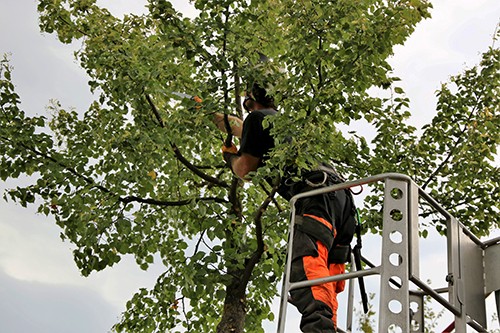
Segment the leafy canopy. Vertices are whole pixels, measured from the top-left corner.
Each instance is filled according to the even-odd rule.
[[[127,303],[127,311],[115,329],[120,332],[161,332],[186,329],[207,332],[216,330],[262,332],[261,320],[274,318],[270,306],[283,265],[287,225],[286,203],[275,197],[275,189],[262,179],[277,174],[290,162],[307,169],[320,160],[333,160],[348,178],[357,178],[391,171],[410,175],[479,236],[500,225],[490,218],[499,212],[499,171],[494,162],[500,137],[499,85],[499,49],[490,48],[479,65],[453,78],[438,91],[437,116],[419,131],[408,123],[409,103],[387,63],[395,44],[402,44],[420,20],[429,17],[430,4],[424,0],[396,1],[287,1],[192,1],[199,15],[187,19],[166,0],[148,0],[148,14],[115,17],[93,0],[40,0],[40,26],[43,32],[56,34],[63,44],[79,39],[83,46],[75,55],[89,75],[89,86],[97,98],[85,113],[67,109],[55,101],[49,107],[51,116],[28,117],[20,108],[20,98],[14,91],[7,57],[1,61],[0,174],[1,180],[35,174],[35,183],[10,190],[5,196],[25,206],[39,198],[39,212],[54,216],[64,238],[75,244],[74,260],[84,275],[115,265],[123,255],[132,254],[142,269],[159,260],[166,267],[153,290],[141,290]],[[253,176],[252,184],[242,185],[221,162],[220,147],[224,138],[211,121],[213,112],[232,113],[242,117],[240,102],[248,81],[263,83],[279,103],[280,115],[271,119],[277,145],[270,162]],[[364,216],[369,229],[380,230],[380,193],[377,189],[366,199]],[[363,119],[375,129],[377,135],[371,139],[355,132],[342,133],[337,126]],[[198,95],[204,102],[177,98],[174,91]],[[389,98],[371,96],[367,91],[375,86],[386,91]],[[442,221],[430,220],[439,229]],[[433,214],[426,206],[423,215]],[[272,60],[261,62],[262,54]]]

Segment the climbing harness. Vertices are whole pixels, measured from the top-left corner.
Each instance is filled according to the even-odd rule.
[[[350,199],[346,198],[346,200],[351,200],[352,207],[354,216],[349,217],[336,227],[338,229],[338,233],[333,242],[330,261],[339,263],[348,261],[353,253],[355,269],[359,271],[363,269],[361,263],[362,259],[361,252],[362,245],[361,230],[361,221],[359,211],[354,205],[354,201],[352,195],[360,194],[363,189],[361,186],[361,191],[355,192],[350,189],[348,191]],[[307,173],[303,176],[303,182],[306,186],[299,189],[289,183],[287,185],[292,186],[293,190],[306,191],[344,182],[346,181],[341,177],[333,166],[321,164],[314,171]],[[368,313],[368,300],[363,275],[358,278],[361,297],[364,313]],[[351,249],[350,243],[354,235],[356,235],[356,245]],[[296,224],[301,227],[301,218],[296,215]],[[355,224],[354,231],[352,228],[353,221]],[[292,196],[296,194],[292,192]],[[341,205],[343,207],[345,203]]]

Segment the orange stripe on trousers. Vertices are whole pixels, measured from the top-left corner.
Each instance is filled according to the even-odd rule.
[[[304,270],[308,280],[310,280],[338,274],[344,273],[345,269],[345,264],[332,264],[328,266],[328,251],[325,245],[317,240],[318,252],[319,256],[315,257],[309,256],[303,257]],[[320,285],[312,286],[311,289],[314,299],[322,301],[330,307],[333,313],[332,320],[336,328],[337,325],[337,311],[338,307],[337,294],[344,290],[345,281],[341,281],[337,282],[333,282],[325,283]]]
[[[306,216],[312,218],[317,221],[321,223],[327,227],[328,229],[332,231],[333,229],[333,228],[332,224],[325,219],[314,215],[308,214],[303,214],[303,216]],[[334,230],[334,234],[335,236],[335,232]]]

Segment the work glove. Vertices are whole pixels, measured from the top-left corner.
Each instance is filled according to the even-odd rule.
[[[225,145],[222,146],[222,152],[225,153],[237,154],[238,152],[238,150],[236,146],[232,143],[229,147]]]
[[[223,158],[224,160],[231,169],[231,159],[236,156],[238,156],[238,151],[237,147],[233,144],[230,145],[232,146],[227,147],[229,146],[223,145],[222,148]]]

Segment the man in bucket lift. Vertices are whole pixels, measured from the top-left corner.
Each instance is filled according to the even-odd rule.
[[[290,281],[294,282],[314,279],[344,273],[346,263],[350,257],[350,243],[354,235],[356,223],[354,202],[349,189],[300,199],[297,203],[296,228],[294,232],[294,245]],[[263,118],[277,114],[273,97],[267,95],[266,90],[255,83],[242,104],[249,114],[244,121],[235,117],[230,117],[231,129],[234,135],[240,138],[240,148],[223,146],[224,159],[235,175],[244,180],[248,180],[248,174],[265,164],[270,150],[274,148],[274,141],[269,127],[263,128]],[[303,332],[312,333],[336,333],[338,304],[336,295],[344,290],[345,281],[338,281],[315,286],[291,290],[291,301],[302,315],[300,327]],[[316,170],[305,173],[301,181],[291,182],[289,178],[282,181],[278,190],[279,194],[289,201],[293,195],[316,188],[341,183],[342,179],[331,168],[323,165]],[[225,131],[224,114],[215,114],[214,122],[220,129]]]

